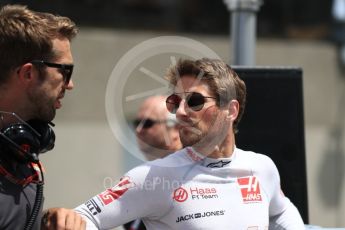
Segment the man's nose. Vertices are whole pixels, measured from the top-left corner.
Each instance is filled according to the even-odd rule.
[[[187,116],[186,109],[186,104],[184,99],[183,99],[178,106],[177,110],[176,111],[176,115],[177,119],[179,117]]]
[[[74,88],[74,84],[72,79],[70,79],[70,80],[66,86],[64,87],[68,90],[72,90]]]

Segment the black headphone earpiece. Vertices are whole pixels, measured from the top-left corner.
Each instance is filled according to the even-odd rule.
[[[51,126],[52,125],[54,125],[52,123],[48,123],[40,120],[34,119],[36,120],[29,120],[27,123],[40,134],[39,138],[38,139],[40,144],[37,152],[40,153],[44,153],[54,148],[55,140],[55,134]]]
[[[19,123],[13,124],[1,130],[0,147],[2,154],[6,154],[6,157],[12,157],[16,160],[23,163],[26,162],[38,162],[38,154],[43,153],[52,149],[53,149],[55,141],[55,134],[49,123],[39,120],[30,120],[25,123]]]

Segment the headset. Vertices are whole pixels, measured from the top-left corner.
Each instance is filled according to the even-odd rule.
[[[0,164],[2,156],[12,160],[22,163],[30,163],[37,173],[38,179],[37,181],[30,180],[33,176],[32,175],[22,180],[26,183],[36,183],[36,192],[35,201],[30,216],[27,220],[25,225],[24,230],[32,230],[33,227],[42,206],[43,198],[43,194],[44,176],[41,165],[39,161],[38,155],[47,151],[53,149],[55,141],[55,134],[51,126],[55,125],[51,122],[47,122],[36,119],[30,120],[25,122],[18,116],[15,113],[0,111],[0,121],[3,121],[4,116],[11,116],[17,120],[17,121],[6,127],[3,127],[0,131]],[[0,165],[1,172],[6,178],[10,179],[13,183],[18,184],[18,180],[2,166]],[[38,168],[34,167],[35,163]]]
[[[0,155],[7,154],[1,157],[6,157],[17,161],[21,163],[25,163],[30,162],[36,163],[39,161],[38,154],[43,153],[52,149],[53,149],[55,141],[55,134],[51,126],[55,125],[51,122],[47,122],[40,120],[34,119],[26,122],[22,120],[14,114],[13,115],[19,118],[19,122],[10,125],[1,129],[0,134]]]

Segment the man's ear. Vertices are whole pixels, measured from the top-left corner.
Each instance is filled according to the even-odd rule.
[[[231,100],[228,105],[227,112],[226,110],[227,116],[227,118],[232,120],[233,122],[236,119],[239,113],[239,102],[236,100]]]
[[[22,65],[17,71],[18,76],[20,80],[26,81],[30,80],[29,81],[33,80],[35,72],[34,73],[34,68],[33,64],[29,63],[25,63],[27,64]]]

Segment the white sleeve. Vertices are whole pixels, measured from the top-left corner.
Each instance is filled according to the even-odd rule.
[[[269,208],[269,212],[270,220],[269,229],[286,230],[305,230],[304,224],[299,212],[292,202],[286,197],[281,190],[279,173],[275,165],[271,159],[265,156],[264,157],[263,164],[260,164],[263,180],[265,184],[265,191],[268,195],[270,200]]]
[[[120,179],[119,183],[113,187],[95,196],[74,210],[83,216],[87,223],[87,229],[108,229],[123,225],[134,219],[153,216],[160,212],[159,207],[154,203],[157,203],[154,196],[157,195],[147,186],[147,176],[150,170],[150,167],[144,166],[140,166],[127,173],[124,177]]]
[[[305,228],[303,221],[296,207],[286,198],[287,201],[285,202],[286,207],[284,211],[281,213],[275,216],[270,217],[270,219],[269,230],[279,230],[283,229],[290,230],[304,230]]]

